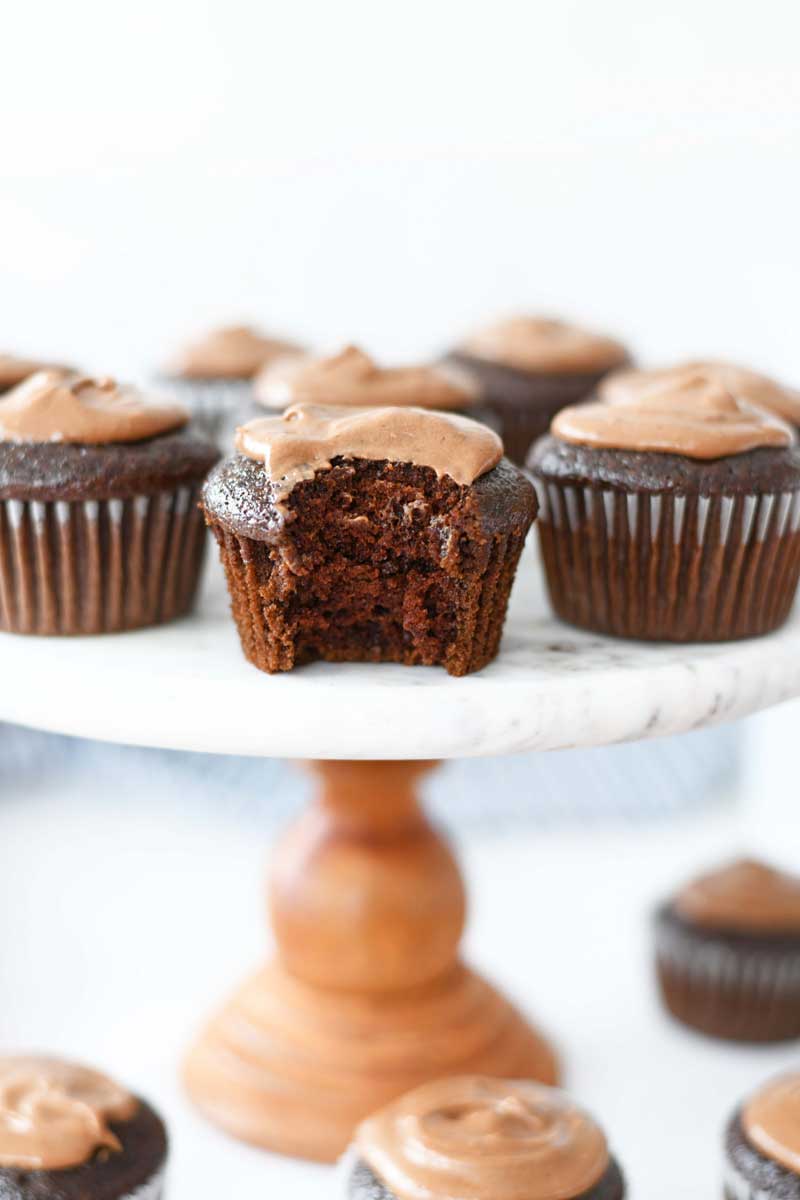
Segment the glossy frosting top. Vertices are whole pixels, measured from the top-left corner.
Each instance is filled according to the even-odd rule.
[[[228,326],[210,331],[185,347],[167,366],[168,373],[179,377],[199,379],[251,379],[264,364],[279,356],[298,352],[301,348],[292,342],[267,337],[249,326]]]
[[[621,365],[628,359],[627,350],[621,343],[609,337],[557,319],[519,315],[496,323],[471,335],[458,349],[462,353],[532,373],[592,373],[605,371]]]
[[[4,391],[17,385],[38,371],[43,370],[55,371],[65,374],[70,374],[73,369],[66,366],[29,359],[7,354],[0,354],[0,391]]]
[[[409,463],[432,468],[439,476],[447,475],[460,484],[469,484],[498,464],[502,457],[502,442],[492,430],[464,416],[422,408],[402,407],[349,408],[296,403],[281,415],[256,419],[237,429],[236,446],[242,454],[264,463],[269,479],[277,485],[277,497],[285,497],[299,481],[313,477],[316,471],[327,468],[336,457]]]
[[[260,372],[254,385],[256,397],[266,408],[280,409],[297,402],[349,406],[413,406],[444,410],[461,410],[471,408],[478,400],[477,387],[467,375],[456,368],[444,365],[382,368],[369,356],[355,346],[347,346],[340,353],[324,358],[296,355],[275,360]]]
[[[795,1072],[773,1079],[753,1095],[743,1108],[741,1117],[743,1130],[747,1139],[761,1154],[800,1176],[800,1073]]]
[[[121,1150],[120,1144],[108,1123],[129,1120],[135,1115],[139,1104],[132,1095],[101,1073],[77,1064],[43,1056],[0,1056],[0,1166],[31,1170],[54,1170],[70,1168],[88,1161],[97,1149]]]
[[[473,1076],[442,1079],[414,1090],[363,1122],[356,1132],[356,1150],[376,1175],[399,1200],[573,1200],[595,1186],[608,1168],[609,1156],[605,1136],[592,1119],[561,1092],[528,1081],[508,1081]]]
[[[800,878],[778,870],[760,861],[749,859],[740,859],[695,879],[682,889],[674,901],[674,907],[679,915],[703,927],[745,933],[800,934]]]
[[[787,447],[795,440],[792,428],[779,418],[736,397],[719,382],[701,373],[687,375],[654,388],[644,388],[623,403],[610,404],[600,401],[563,408],[551,423],[551,433],[561,440],[595,448],[671,453],[697,459],[715,459],[742,453],[761,447]]]
[[[131,385],[122,385],[109,378],[92,379],[43,370],[35,374],[0,398],[0,441],[31,443],[73,443],[86,445],[140,441],[181,428],[188,422],[188,413],[183,407],[166,398],[146,395]]]
[[[637,400],[641,396],[680,384],[684,381],[704,377],[720,384],[735,397],[758,407],[762,407],[795,425],[800,425],[800,390],[787,387],[770,377],[746,367],[727,362],[710,360],[695,360],[670,367],[646,370],[620,370],[609,375],[599,384],[598,397],[608,403],[622,404]]]

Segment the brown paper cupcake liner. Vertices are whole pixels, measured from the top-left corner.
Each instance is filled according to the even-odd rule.
[[[115,632],[166,622],[187,612],[193,602],[201,569],[205,540],[202,514],[198,508],[200,485],[129,499],[42,502],[12,500],[0,501],[0,629],[13,633],[75,635]]]
[[[499,534],[494,537],[487,565],[479,577],[454,589],[454,640],[447,646],[441,648],[438,638],[416,632],[412,640],[405,633],[391,649],[355,635],[346,645],[331,642],[308,653],[298,635],[297,620],[273,579],[274,558],[269,544],[236,534],[219,521],[208,521],[217,541],[227,581],[233,615],[246,658],[258,668],[271,673],[289,670],[302,662],[320,659],[327,661],[391,661],[414,665],[443,665],[450,674],[461,675],[480,669],[493,659],[498,651],[510,593],[526,534]],[[409,601],[416,623],[424,614],[423,606]]]
[[[751,940],[747,945],[733,944],[721,937],[717,939],[707,933],[698,936],[667,921],[658,924],[656,935],[656,960],[658,977],[664,1001],[669,1011],[681,1022],[710,1035],[727,1039],[756,1042],[782,1041],[800,1037],[800,949],[768,944],[759,949]]]
[[[564,484],[536,478],[541,511],[537,522],[551,602],[557,614],[572,624],[606,634],[645,639],[685,641],[727,640],[764,634],[780,626],[788,617],[800,575],[800,492],[710,497],[644,493],[629,494],[605,488]]]

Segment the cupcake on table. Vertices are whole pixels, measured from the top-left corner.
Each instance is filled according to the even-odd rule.
[[[165,1125],[152,1107],[100,1072],[78,1064],[51,1057],[0,1055],[0,1195],[5,1200],[161,1200],[168,1147]]]
[[[623,401],[597,401],[562,409],[552,421],[550,434],[537,442],[527,459],[542,502],[539,532],[550,598],[557,615],[579,627],[624,637],[690,642],[727,640],[766,634],[786,621],[796,592],[800,562],[800,457],[794,429],[774,413],[751,404],[733,379],[726,383],[702,370],[684,371],[653,383],[646,373],[628,377]]]
[[[446,365],[382,367],[370,356],[354,345],[349,345],[329,356],[290,355],[277,359],[263,368],[256,377],[254,391],[256,404],[270,410],[281,411],[293,403],[305,403],[344,406],[414,406],[449,412],[457,412],[494,425],[491,415],[482,403],[479,387],[464,370]]]
[[[252,383],[259,370],[277,358],[302,353],[303,348],[294,342],[268,335],[250,325],[229,325],[210,330],[185,345],[165,366],[162,375],[212,437],[220,437],[232,432],[235,421],[246,419],[248,406],[252,398]]]
[[[758,860],[742,859],[717,868],[689,882],[658,910],[655,923],[657,970],[663,1001],[671,1014],[684,1024],[714,1037],[755,1042],[768,1042],[800,1038],[800,878]]]
[[[197,504],[203,480],[219,455],[214,446],[187,428],[189,413],[172,399],[146,393],[108,378],[94,379],[43,370],[0,398],[0,629],[23,634],[102,634],[162,623],[187,613],[194,600],[204,553],[205,535]]]
[[[604,1134],[592,1117],[559,1091],[532,1082],[471,1076],[441,1079],[410,1092],[363,1122],[356,1132],[354,1144],[344,1160],[345,1200],[525,1200],[619,1200],[627,1194],[620,1168],[610,1154]]]
[[[501,439],[490,428],[456,413],[411,406],[358,407],[294,404],[280,416],[264,417],[238,428],[236,453],[213,470],[202,493],[206,519],[218,542],[243,651],[252,664],[268,672],[284,671],[314,660],[442,665],[455,676],[483,668],[497,654],[510,592],[523,544],[537,508],[534,489],[523,473],[503,458]]]
[[[546,317],[521,315],[500,321],[474,333],[448,354],[446,361],[467,369],[480,387],[485,404],[497,417],[506,452],[511,460],[522,465],[532,443],[548,429],[551,419],[563,407],[580,402],[589,396],[608,372],[619,368],[631,360],[627,348],[616,339],[561,320]]]
[[[727,1127],[725,1138],[724,1200],[800,1200],[800,1072],[795,1071],[769,1081],[748,1098],[732,1117]]]

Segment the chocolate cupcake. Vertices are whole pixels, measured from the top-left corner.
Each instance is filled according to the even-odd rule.
[[[197,506],[201,484],[218,455],[214,447],[185,428],[188,412],[168,400],[150,398],[108,379],[94,380],[41,372],[0,399],[0,629],[23,634],[93,634],[125,630],[168,621],[187,612],[194,599],[204,552],[203,522]]]
[[[627,1193],[621,1171],[608,1149],[605,1136],[592,1118],[561,1092],[536,1083],[470,1076],[441,1079],[408,1093],[358,1126],[353,1147],[344,1160],[345,1200],[475,1200],[618,1200]]]
[[[607,403],[615,404],[636,403],[641,395],[650,391],[657,392],[702,378],[718,384],[747,403],[765,409],[793,426],[796,430],[800,430],[800,391],[783,385],[770,377],[746,367],[722,361],[706,360],[695,360],[668,367],[645,370],[630,369],[611,372],[598,387],[597,398]]]
[[[730,640],[768,633],[785,622],[794,599],[800,566],[800,455],[791,426],[763,410],[757,409],[706,376],[688,376],[657,390],[645,387],[625,404],[591,403],[562,410],[552,422],[552,433],[537,443],[528,459],[542,503],[539,531],[550,598],[557,615],[576,626],[622,637],[685,642]]]
[[[522,465],[532,443],[546,432],[554,415],[563,407],[580,402],[589,396],[606,374],[629,361],[627,349],[617,341],[558,320],[538,317],[519,316],[502,321],[474,334],[448,355],[447,361],[468,369],[480,386],[485,404],[497,415],[507,456]]]
[[[510,590],[525,537],[536,512],[535,494],[526,477],[504,459],[497,434],[462,416],[409,407],[353,408],[295,405],[278,417],[263,418],[239,428],[236,454],[214,469],[202,493],[206,519],[218,541],[243,650],[253,665],[273,673],[316,659],[442,665],[454,676],[481,669],[497,654]]]
[[[154,1109],[100,1073],[77,1064],[43,1056],[0,1056],[0,1196],[5,1200],[161,1200],[168,1145],[164,1124]]]
[[[459,413],[497,428],[498,422],[482,402],[478,386],[465,370],[449,365],[382,368],[369,356],[351,344],[335,355],[324,357],[301,355],[284,356],[265,366],[254,381],[255,406],[251,417],[259,416],[259,408],[282,411],[291,404],[304,403],[345,407],[412,406]]]
[[[768,1042],[800,1038],[800,879],[756,861],[742,859],[692,881],[656,914],[656,963],[663,1000],[671,1014],[686,1025],[718,1038],[756,1042]]]
[[[254,378],[263,366],[279,357],[301,353],[303,348],[290,341],[269,337],[248,326],[230,326],[212,330],[183,348],[166,366],[163,376],[209,435],[226,445],[236,424],[247,419],[253,397],[252,386]]]
[[[64,375],[75,374],[74,369],[64,365],[45,362],[8,354],[0,354],[0,395],[6,393],[39,371],[46,370]]]
[[[724,1189],[725,1200],[800,1200],[800,1073],[794,1072],[770,1081],[747,1100],[731,1119],[726,1130]]]

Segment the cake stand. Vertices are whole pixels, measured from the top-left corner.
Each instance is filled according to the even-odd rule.
[[[800,618],[796,613],[780,633],[750,642],[684,647],[612,641],[571,630],[548,615],[536,558],[529,548],[523,556],[501,653],[492,665],[471,678],[451,679],[438,669],[320,664],[270,678],[243,662],[215,563],[196,616],[170,627],[104,638],[40,640],[0,635],[0,718],[57,732],[127,743],[201,751],[308,759],[321,782],[317,800],[278,846],[270,887],[270,907],[278,957],[244,984],[210,1022],[187,1055],[185,1077],[190,1094],[208,1117],[237,1137],[286,1153],[326,1161],[339,1155],[361,1116],[428,1077],[473,1071],[557,1080],[559,1064],[546,1038],[493,987],[458,958],[466,905],[460,873],[449,847],[427,822],[415,796],[417,781],[438,759],[584,746],[683,732],[745,715],[800,695]]]

